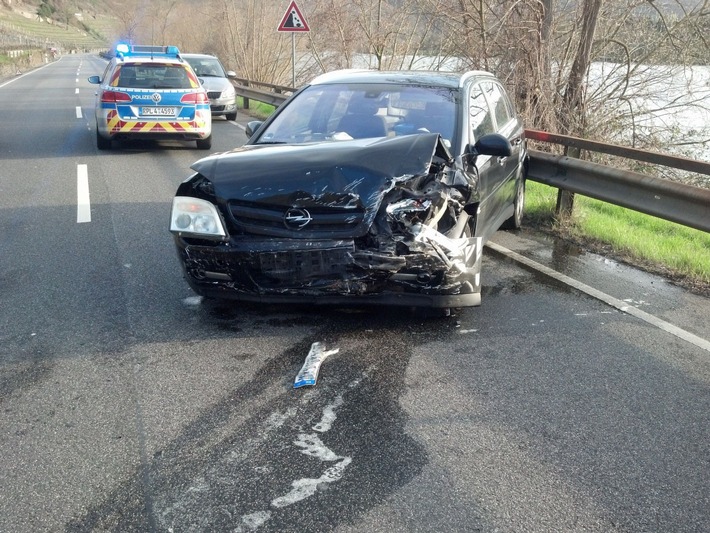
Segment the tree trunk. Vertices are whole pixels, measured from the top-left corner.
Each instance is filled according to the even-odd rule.
[[[583,8],[581,36],[576,56],[570,71],[564,95],[562,110],[560,121],[563,126],[566,134],[579,134],[583,128],[584,110],[584,79],[589,69],[591,53],[600,10],[603,0],[585,0]]]

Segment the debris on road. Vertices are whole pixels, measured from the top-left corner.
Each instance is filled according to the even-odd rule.
[[[325,352],[320,342],[316,342],[311,345],[310,350],[301,369],[297,375],[294,384],[294,388],[298,388],[306,386],[312,386],[316,384],[318,374],[321,364],[328,356],[339,352],[339,348]]]

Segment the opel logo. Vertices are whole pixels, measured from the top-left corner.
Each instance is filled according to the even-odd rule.
[[[313,220],[310,214],[306,209],[300,208],[289,208],[284,215],[284,224],[287,229],[300,230],[310,223]]]
[[[161,96],[160,94],[156,92],[151,95],[151,99],[154,103],[158,104],[161,100]]]

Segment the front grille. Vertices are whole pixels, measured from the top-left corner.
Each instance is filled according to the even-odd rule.
[[[221,92],[219,91],[211,91],[207,93],[209,99],[217,99],[221,97]]]
[[[316,206],[303,208],[310,217],[308,223],[299,228],[294,225],[290,227],[286,224],[285,219],[289,207],[238,201],[232,201],[229,205],[230,213],[237,226],[246,233],[252,234],[294,238],[332,238],[347,237],[364,233],[362,226],[365,216],[365,210],[360,207],[351,208],[323,206]]]

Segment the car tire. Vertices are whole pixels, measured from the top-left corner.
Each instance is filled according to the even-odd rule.
[[[196,141],[196,143],[197,149],[203,150],[207,150],[211,149],[212,143],[212,136],[210,135],[204,139],[200,139]]]
[[[237,116],[237,114],[235,111],[234,113],[230,113],[226,114],[225,115],[226,120],[231,121],[232,121],[236,120]]]
[[[501,229],[516,230],[521,229],[524,209],[525,195],[525,180],[522,175],[517,181],[514,203],[514,214],[502,224]]]
[[[112,143],[111,139],[108,139],[101,136],[97,130],[96,137],[96,144],[98,149],[101,150],[107,150],[111,149]]]

